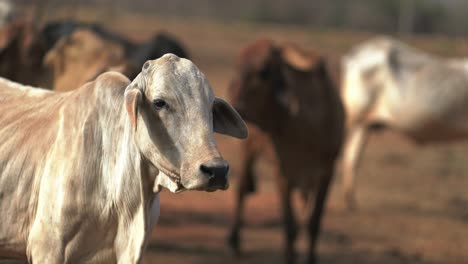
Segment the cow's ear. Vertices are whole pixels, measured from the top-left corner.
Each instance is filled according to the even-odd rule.
[[[243,139],[247,138],[248,134],[248,130],[245,123],[239,114],[230,104],[223,100],[219,98],[215,98],[213,106],[213,126],[214,132],[227,135],[238,138]]]
[[[125,102],[127,111],[133,127],[135,131],[137,129],[138,109],[139,105],[141,104],[142,98],[142,94],[140,90],[134,86],[131,88],[127,88],[126,92],[125,93]]]
[[[43,66],[53,72],[55,76],[59,76],[63,73],[64,67],[63,63],[57,53],[57,50],[51,49],[53,50],[48,51],[44,57],[42,63]]]
[[[289,43],[281,46],[281,56],[286,63],[290,66],[297,70],[307,72],[315,69],[323,64],[323,58],[319,55],[311,52],[307,52],[301,49],[294,44]]]

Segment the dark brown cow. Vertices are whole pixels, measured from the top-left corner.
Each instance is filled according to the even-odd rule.
[[[33,24],[28,21],[16,21],[5,26],[0,29],[0,76],[24,84],[38,86],[42,86],[47,85],[50,78],[46,70],[42,65],[42,60],[46,52],[45,42]]]
[[[308,221],[309,248],[308,263],[315,263],[315,251],[323,211],[330,183],[334,173],[334,165],[343,141],[344,119],[343,108],[337,92],[328,72],[324,60],[320,55],[304,52],[293,44],[275,45],[271,40],[258,40],[243,50],[237,65],[237,74],[230,87],[231,98],[245,119],[257,125],[269,135],[277,153],[280,171],[277,176],[277,180],[284,220],[286,240],[286,263],[295,263],[294,243],[297,233],[297,227],[291,204],[291,192],[298,189],[307,205]],[[246,170],[240,177],[235,218],[228,240],[230,246],[236,253],[240,253],[240,238],[241,216],[245,194],[252,190],[253,174]],[[251,162],[255,157],[255,153],[246,162]],[[254,134],[248,142],[255,141]]]

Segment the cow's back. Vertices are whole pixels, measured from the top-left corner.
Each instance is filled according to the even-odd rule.
[[[27,87],[0,79],[0,136],[0,198],[0,256],[25,254],[30,232],[38,216],[43,220],[49,214],[63,214],[69,221],[62,222],[70,225],[71,215],[67,217],[67,212],[75,212],[75,208],[93,208],[101,210],[98,206],[91,206],[95,197],[90,194],[102,193],[94,189],[103,187],[96,179],[100,171],[99,148],[102,136],[102,125],[108,125],[100,121],[100,115],[106,112],[115,112],[115,109],[101,106],[99,100],[113,101],[117,95],[122,96],[128,80],[122,76],[123,82],[115,84],[113,74],[105,74],[96,81],[89,83],[74,91],[65,93],[57,93],[36,88]],[[112,105],[116,109],[123,108],[115,101]],[[74,197],[71,201],[65,197]],[[58,223],[50,223],[51,227]],[[61,201],[58,206],[55,201]]]
[[[344,74],[342,95],[350,125],[356,122],[376,123],[385,125],[404,132],[420,142],[444,140],[466,136],[468,129],[465,121],[468,114],[468,73],[463,64],[429,55],[408,46],[398,41],[386,38],[379,38],[364,43],[358,46],[343,59]]]
[[[391,111],[393,117],[393,121],[398,128],[410,131],[421,131],[435,129],[441,137],[450,136],[451,132],[458,133],[468,129],[466,124],[468,113],[468,74],[458,68],[441,61],[428,64],[423,66],[412,74],[398,80],[397,84],[402,87],[406,88],[393,97],[386,97],[389,110]]]
[[[1,139],[0,144],[0,187],[1,191],[0,202],[1,219],[0,224],[0,248],[3,242],[11,246],[12,251],[25,252],[25,243],[36,206],[38,188],[41,180],[34,177],[44,169],[42,165],[47,155],[47,150],[53,142],[57,128],[57,116],[56,105],[60,104],[61,99],[50,92],[40,89],[26,87],[0,78],[0,135]],[[0,255],[6,254],[0,250]]]

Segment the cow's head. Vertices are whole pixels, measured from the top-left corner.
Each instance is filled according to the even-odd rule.
[[[157,168],[159,172],[155,184],[156,192],[161,185],[173,191],[180,191],[185,189],[213,191],[219,189],[226,189],[228,185],[227,175],[228,171],[228,164],[221,156],[216,146],[213,133],[215,132],[239,138],[246,138],[248,133],[245,123],[231,105],[221,99],[215,97],[208,81],[195,65],[189,60],[180,58],[172,54],[167,54],[159,59],[146,62],[143,66],[142,71],[126,89],[125,97],[127,110],[135,132],[135,141],[144,158]]]
[[[246,120],[254,122],[262,128],[268,130],[278,119],[285,115],[295,115],[299,110],[299,100],[294,91],[293,86],[303,86],[305,82],[309,84],[315,80],[322,78],[324,67],[324,61],[320,56],[310,53],[306,53],[293,44],[288,44],[280,46],[276,46],[272,41],[263,39],[255,42],[244,49],[240,55],[237,65],[237,71],[235,76],[230,85],[229,91],[229,95],[233,101],[235,106]],[[309,87],[300,87],[300,89],[306,89]]]

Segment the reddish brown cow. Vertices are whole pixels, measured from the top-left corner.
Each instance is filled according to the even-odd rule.
[[[45,41],[31,22],[27,21],[16,21],[5,26],[0,29],[0,76],[24,84],[36,86],[47,86],[50,76],[47,71],[42,65],[42,60],[46,52]]]
[[[235,105],[245,119],[257,125],[268,134],[277,153],[280,172],[277,176],[277,184],[283,213],[286,239],[286,263],[295,263],[294,243],[297,233],[297,227],[291,204],[291,192],[298,189],[307,205],[309,243],[308,263],[316,263],[315,251],[324,207],[330,183],[334,173],[334,165],[343,141],[344,119],[343,107],[325,64],[325,60],[318,54],[305,52],[293,44],[277,45],[269,40],[258,40],[243,50],[237,65],[237,74],[230,87],[230,95]],[[241,216],[245,194],[252,190],[253,174],[246,169],[244,174],[240,176],[235,219],[228,240],[230,246],[237,254],[240,250],[240,240]],[[248,163],[255,158],[255,153],[247,159]],[[256,142],[253,135],[248,142]]]

